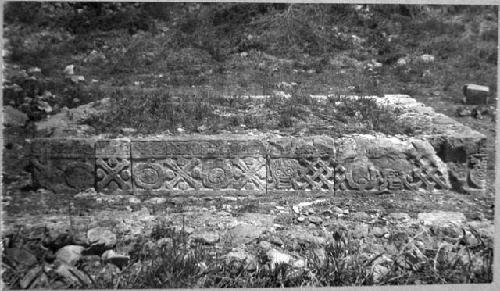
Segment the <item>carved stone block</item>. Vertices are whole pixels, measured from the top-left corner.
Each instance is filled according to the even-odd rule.
[[[75,140],[68,139],[64,140],[54,139],[37,139],[32,142],[31,147],[31,161],[35,183],[42,187],[58,192],[67,192],[74,193],[95,186],[94,173],[95,164],[94,161],[94,142],[86,140]]]
[[[329,191],[334,191],[334,178],[335,176],[333,158],[327,156],[327,157],[279,158],[270,158],[268,162],[267,171],[267,186],[268,190],[306,190]]]
[[[120,140],[101,140],[96,143],[96,152],[95,156],[96,162],[96,168],[97,190],[104,193],[113,193],[117,191],[132,191],[131,174],[130,143],[128,140]]]
[[[266,187],[265,180],[265,148],[262,142],[255,140],[215,139],[190,140],[174,139],[175,140],[132,141],[133,175],[134,189],[147,191],[162,190],[258,190],[265,191]]]

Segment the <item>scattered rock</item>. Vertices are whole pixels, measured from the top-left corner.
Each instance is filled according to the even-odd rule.
[[[75,266],[76,264],[80,259],[82,255],[83,250],[86,249],[82,246],[76,245],[67,245],[57,251],[55,255],[57,261],[64,263],[71,266]]]
[[[354,212],[356,213],[352,213],[351,215],[354,220],[363,221],[369,220],[370,218],[370,216],[365,212]]]
[[[288,264],[292,262],[293,258],[290,254],[283,253],[275,249],[270,249],[270,250],[266,252],[266,254],[270,263],[271,270],[272,269],[273,269],[279,264]]]
[[[28,69],[28,73],[31,74],[37,74],[41,73],[41,69],[38,67],[31,67]]]
[[[461,224],[465,223],[466,219],[465,215],[463,213],[453,212],[448,212],[438,211],[440,212],[424,213],[418,213],[418,220],[423,222],[423,224],[428,226],[437,225],[441,225],[450,223],[457,224]]]
[[[366,224],[364,223],[360,223],[358,224],[357,224],[352,232],[352,236],[355,238],[363,238],[368,236],[369,228],[370,227]]]
[[[195,233],[191,235],[191,238],[196,242],[198,242],[207,245],[212,245],[216,243],[220,240],[219,234],[214,232],[203,232],[199,233]]]
[[[373,235],[378,238],[379,238],[383,237],[387,232],[388,234],[388,229],[385,227],[373,227],[373,229],[371,231],[372,235]]]
[[[226,260],[228,263],[232,261],[245,261],[249,255],[247,252],[241,249],[236,249],[226,254]]]
[[[380,265],[375,265],[372,267],[373,281],[376,285],[377,284],[390,272],[390,269],[384,266]]]
[[[77,286],[80,287],[88,287],[90,286],[92,282],[90,278],[83,272],[72,266],[67,265],[65,264],[61,264],[55,269],[55,273],[60,276],[73,287]]]
[[[397,65],[400,66],[406,66],[408,64],[408,60],[405,58],[399,58],[397,61]]]
[[[87,237],[88,241],[91,246],[88,254],[98,254],[114,247],[117,241],[116,235],[109,229],[105,227],[97,227],[90,229],[87,233]]]
[[[120,269],[127,265],[129,263],[130,257],[130,256],[115,253],[113,250],[108,250],[103,253],[101,257],[104,263],[111,263],[120,268]]]
[[[404,213],[391,213],[387,215],[387,217],[388,219],[394,221],[403,221],[405,222],[410,220],[411,219],[409,215],[410,214]]]
[[[258,226],[247,223],[239,223],[239,224],[232,228],[228,233],[234,243],[238,245],[247,243],[256,239],[262,234],[265,229],[265,227]]]
[[[462,107],[464,108],[457,108],[456,113],[457,116],[461,117],[470,116],[472,115],[472,111],[468,108]]]
[[[136,133],[138,131],[134,128],[121,128],[120,131],[121,134],[128,135],[132,135]]]
[[[31,288],[31,289],[40,288],[47,288],[48,284],[48,279],[47,275],[43,272],[43,269],[41,265],[38,265],[28,271],[19,282],[20,286],[22,289],[26,289]]]
[[[467,84],[463,86],[463,93],[465,97],[464,102],[465,104],[470,105],[476,105],[487,104],[490,93],[489,87],[475,84]]]
[[[70,65],[66,66],[63,72],[68,75],[74,75],[74,65]]]
[[[21,269],[33,266],[34,265],[38,262],[36,256],[27,250],[23,248],[6,248],[4,252],[4,259],[9,262],[17,269]]]
[[[433,63],[435,61],[435,57],[433,55],[425,54],[423,55],[422,55],[418,58],[421,62],[426,63]]]
[[[298,222],[304,222],[305,221],[305,217],[303,216],[299,216],[297,219]]]
[[[318,216],[309,216],[309,218],[308,218],[311,223],[318,225],[322,224],[323,222],[322,218]]]
[[[155,197],[148,199],[146,202],[146,203],[151,204],[164,204],[167,200],[166,198],[162,197]]]
[[[27,120],[28,120],[28,116],[24,113],[20,111],[9,105],[7,105],[3,107],[3,124],[6,126],[14,126],[21,127],[25,125]]]
[[[259,247],[260,247],[265,250],[268,250],[272,248],[271,243],[267,241],[260,241],[259,243]]]

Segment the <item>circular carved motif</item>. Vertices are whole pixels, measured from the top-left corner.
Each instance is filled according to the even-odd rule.
[[[189,187],[188,183],[184,182],[186,181],[182,181],[178,183],[178,185],[179,189],[183,190],[187,190]]]
[[[165,174],[163,170],[160,166],[156,164],[146,163],[142,163],[134,166],[134,180],[137,185],[138,186],[145,189],[155,189],[160,188],[165,178]]]
[[[221,168],[214,168],[209,171],[209,173],[204,177],[203,181],[204,185],[209,188],[224,188],[228,186],[229,182],[229,180],[227,176],[225,171]]]
[[[67,184],[71,187],[78,189],[83,189],[94,186],[94,181],[93,168],[89,164],[83,163],[71,163],[64,171],[64,176]]]
[[[296,177],[298,173],[298,162],[295,160],[290,160],[282,159],[284,160],[279,159],[274,165],[274,175],[279,179],[287,180]]]

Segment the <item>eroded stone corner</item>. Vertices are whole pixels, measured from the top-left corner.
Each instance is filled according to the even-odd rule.
[[[49,189],[55,192],[64,192],[75,193],[95,186],[95,160],[94,158],[95,144],[94,140],[70,139],[36,139],[31,141],[30,150],[31,159],[30,161],[33,175],[34,183],[44,188]]]

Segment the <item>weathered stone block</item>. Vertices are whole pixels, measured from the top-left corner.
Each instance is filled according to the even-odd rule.
[[[335,144],[333,138],[326,136],[310,136],[308,137],[296,137],[276,138],[272,138],[267,141],[267,154],[272,157],[320,157],[333,156],[335,153]]]
[[[34,182],[44,188],[49,189],[55,192],[65,192],[74,193],[89,188],[94,187],[95,183],[94,174],[95,163],[94,158],[94,141],[90,140],[68,139],[37,139],[31,142],[31,162],[33,169]]]
[[[105,193],[112,193],[118,191],[132,191],[131,174],[131,162],[130,141],[125,139],[117,139],[113,140],[103,140],[97,141],[96,146],[95,161],[96,159],[96,171],[95,173],[97,181],[97,191]]]
[[[468,105],[475,105],[488,104],[488,101],[490,93],[489,87],[475,84],[466,84],[463,88],[463,93],[465,97],[465,101],[464,103]]]
[[[450,187],[446,165],[437,157],[431,145],[426,141],[412,138],[404,140],[391,137],[364,135],[356,135],[351,137],[336,140],[337,150],[335,170],[335,189],[340,190],[371,191],[393,191],[425,189],[430,190],[437,188],[446,189]]]
[[[133,174],[134,185],[137,190],[252,190],[265,191],[266,187],[265,181],[266,173],[265,148],[263,143],[257,139],[245,140],[239,137],[225,136],[215,140],[214,136],[207,136],[195,139],[170,138],[166,140],[138,140],[132,142]]]
[[[286,158],[271,158],[268,160],[267,173],[267,190],[306,190],[329,191],[334,191],[334,165],[333,156],[327,156],[325,157],[308,157]]]

